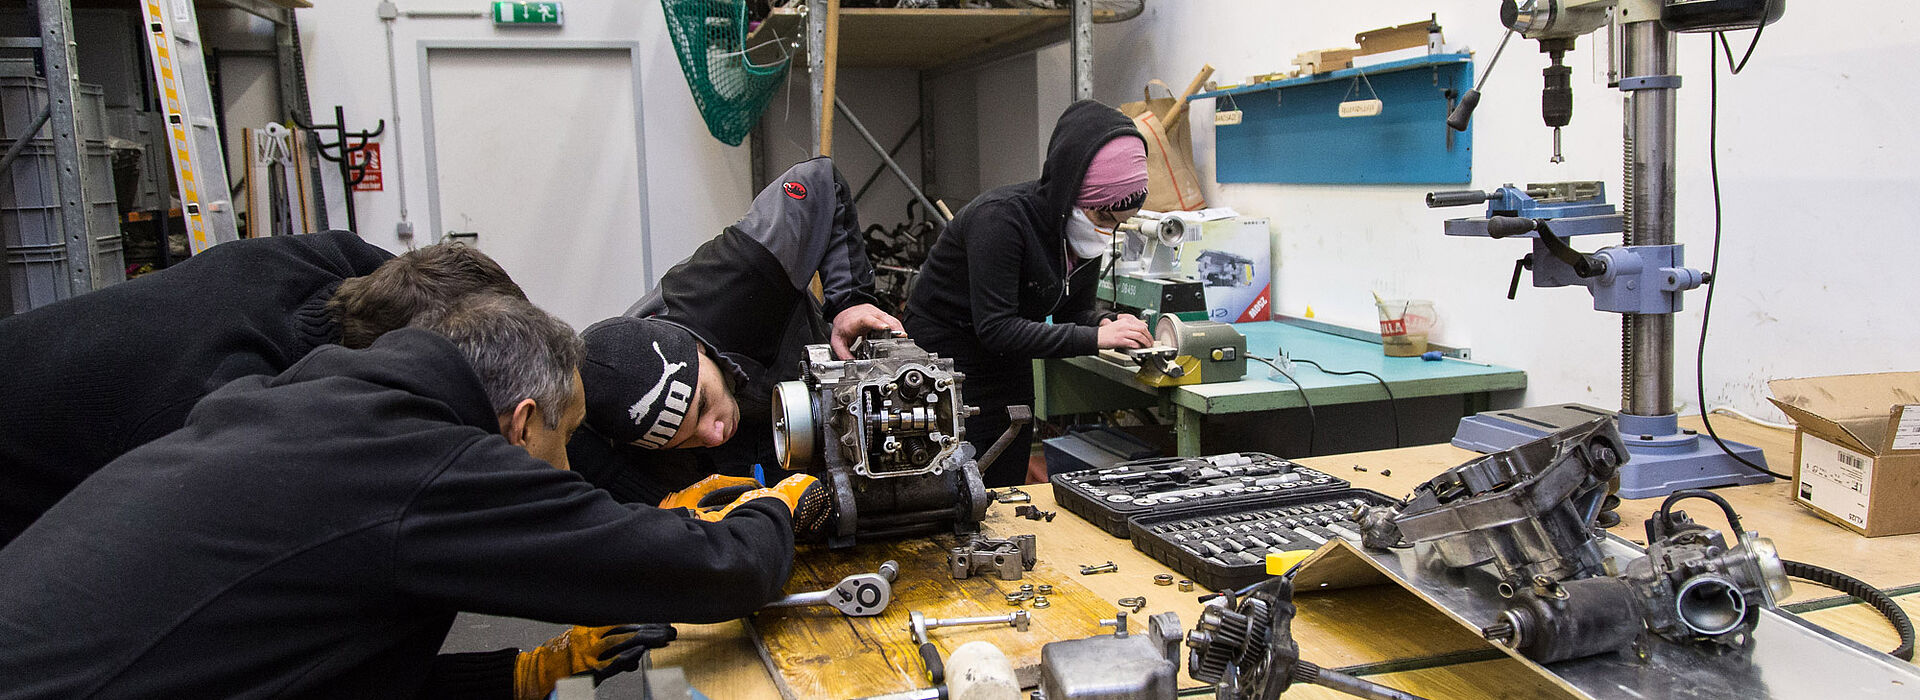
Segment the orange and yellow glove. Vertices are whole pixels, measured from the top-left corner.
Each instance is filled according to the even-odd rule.
[[[723,506],[747,491],[762,488],[762,483],[750,477],[720,475],[716,474],[707,477],[684,489],[672,493],[660,502],[659,507],[664,509],[683,508],[693,511]]]
[[[615,674],[636,668],[643,652],[662,647],[677,637],[677,632],[670,624],[648,624],[601,627],[573,627],[533,650],[520,653],[517,658],[515,673],[515,697],[521,700],[540,700],[551,693],[558,681],[570,676],[591,671],[598,681]]]
[[[813,476],[798,474],[789,477],[771,487],[751,490],[741,494],[731,502],[720,507],[695,510],[696,517],[710,521],[719,521],[739,506],[753,500],[765,498],[777,499],[787,506],[790,513],[796,540],[810,541],[818,538],[824,534],[833,516],[832,498],[826,485]]]

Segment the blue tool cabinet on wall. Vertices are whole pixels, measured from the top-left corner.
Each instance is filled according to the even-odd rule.
[[[1444,122],[1457,97],[1473,86],[1471,54],[1439,54],[1309,76],[1202,93],[1195,99],[1214,98],[1216,111],[1241,110],[1241,124],[1215,126],[1215,178],[1220,183],[1312,183],[1317,184],[1466,183],[1471,181],[1471,130],[1453,133]],[[1341,101],[1377,98],[1384,104],[1380,115],[1345,119],[1337,115]]]

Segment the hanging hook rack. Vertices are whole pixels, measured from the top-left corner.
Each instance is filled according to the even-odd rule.
[[[295,123],[301,128],[310,132],[333,131],[335,141],[320,140],[318,154],[323,158],[338,165],[343,189],[342,198],[345,204],[349,229],[358,232],[356,212],[352,195],[354,187],[364,181],[369,167],[365,160],[355,163],[354,154],[364,151],[371,140],[380,136],[384,131],[385,126],[384,119],[380,119],[373,131],[349,131],[345,126],[344,107],[337,104],[334,109],[337,120],[331,124],[305,124],[295,119]]]

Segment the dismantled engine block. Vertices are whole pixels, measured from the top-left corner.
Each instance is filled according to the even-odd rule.
[[[1412,496],[1398,507],[1367,507],[1358,516],[1366,546],[1374,549],[1421,544],[1439,565],[1457,570],[1491,562],[1498,579],[1494,592],[1507,601],[1501,620],[1481,630],[1486,638],[1507,644],[1533,660],[1546,663],[1630,648],[1645,630],[1676,642],[1744,644],[1761,608],[1771,606],[1789,591],[1784,570],[1771,542],[1752,533],[1736,532],[1737,543],[1729,547],[1721,533],[1693,522],[1683,513],[1669,510],[1674,502],[1692,496],[1720,502],[1708,492],[1678,491],[1647,523],[1647,553],[1622,565],[1602,555],[1603,529],[1595,523],[1607,496],[1608,482],[1628,457],[1612,419],[1602,418],[1505,451],[1487,455],[1452,469],[1417,487]]]
[[[855,341],[852,360],[835,360],[829,345],[810,345],[801,380],[780,383],[773,398],[775,446],[786,470],[811,472],[831,486],[839,518],[829,537],[830,547],[847,547],[860,538],[891,537],[946,532],[964,534],[976,531],[989,503],[971,445],[964,441],[964,421],[971,410],[962,403],[960,385],[965,376],[954,370],[952,361],[930,354],[908,339],[881,334]]]

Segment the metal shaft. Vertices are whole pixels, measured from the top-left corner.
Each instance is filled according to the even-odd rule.
[[[1632,245],[1669,245],[1675,241],[1675,120],[1676,86],[1627,91],[1624,109],[1625,169],[1626,244]],[[1674,354],[1673,314],[1628,314],[1623,321],[1623,411],[1632,415],[1654,416],[1672,413]],[[1623,27],[1623,78],[1675,75],[1677,64],[1674,37],[1655,21],[1640,21]]]
[[[1016,625],[1019,618],[1024,616],[1022,612],[1017,612],[999,616],[984,616],[946,619],[930,618],[926,619],[924,624],[927,629],[946,627],[974,625],[997,624]]]

